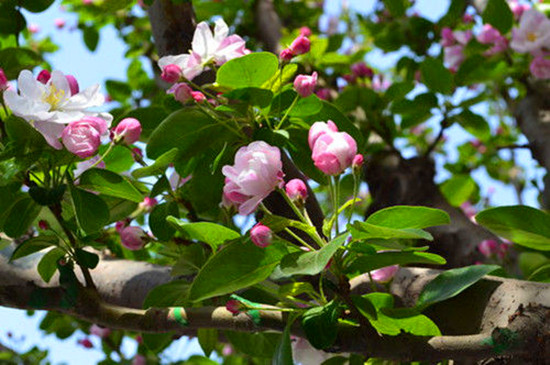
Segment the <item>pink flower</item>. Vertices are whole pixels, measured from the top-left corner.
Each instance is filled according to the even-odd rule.
[[[370,275],[375,282],[379,282],[384,283],[390,281],[398,270],[400,266],[396,265],[391,265],[393,266],[389,266],[378,269],[371,272]]]
[[[550,46],[550,20],[543,14],[534,9],[529,9],[522,14],[519,24],[519,28],[514,28],[512,31],[512,40],[510,44],[511,48],[520,53],[539,53],[542,49]]]
[[[41,31],[39,25],[31,23],[32,24],[29,24],[27,28],[31,34],[35,34]]]
[[[460,44],[465,45],[472,39],[473,35],[471,30],[466,30],[464,31],[454,31],[453,34],[454,39]]]
[[[322,88],[316,91],[315,92],[315,93],[320,99],[325,100],[330,100],[331,98],[331,89],[329,88]]]
[[[289,48],[292,52],[295,55],[299,55],[304,54],[310,51],[311,43],[309,39],[305,36],[303,35],[299,35],[292,43]]]
[[[467,13],[463,15],[462,20],[465,24],[473,23],[474,19],[473,15],[469,14],[467,14]]]
[[[206,97],[205,96],[202,92],[198,91],[192,91],[191,94],[194,101],[198,103],[202,103],[202,102],[206,101]]]
[[[453,46],[444,48],[444,61],[453,72],[457,71],[459,66],[461,65],[465,58],[464,51],[464,46],[460,45]]]
[[[539,79],[550,79],[550,60],[545,58],[541,56],[536,56],[532,61],[530,65],[530,70],[533,76]]]
[[[338,129],[336,125],[332,120],[328,120],[326,123],[320,121],[313,124],[310,128],[308,135],[308,142],[310,149],[313,149],[315,143],[318,138],[325,133],[338,132]]]
[[[85,5],[89,5],[93,3],[93,0],[82,0],[82,4]]]
[[[2,68],[0,68],[0,91],[2,91],[8,89],[9,86],[7,78]]]
[[[77,343],[87,349],[93,348],[93,344],[88,338],[78,339]]]
[[[112,131],[112,136],[113,140],[117,141],[121,141],[125,144],[129,145],[134,143],[139,140],[142,130],[141,124],[137,119],[133,118],[124,118]]]
[[[231,345],[227,344],[223,347],[222,351],[222,355],[225,356],[229,356],[233,354],[234,352],[233,347]]]
[[[477,40],[482,44],[492,44],[496,42],[501,36],[500,32],[489,24],[484,24],[482,30],[478,36],[477,35]]]
[[[365,77],[372,78],[374,73],[372,69],[367,66],[365,62],[360,62],[356,63],[351,66],[351,70],[354,75],[358,77]]]
[[[315,141],[312,151],[312,158],[315,165],[318,168],[324,173],[328,175],[337,175],[343,172],[347,167],[351,166],[353,159],[357,153],[357,146],[355,141],[347,132],[333,132],[321,134]]]
[[[184,104],[193,99],[192,92],[194,91],[185,83],[176,83],[166,92],[172,94],[173,94],[175,99],[181,103]]]
[[[285,49],[283,49],[280,54],[280,59],[287,62],[291,60],[294,56],[294,55],[291,49],[287,48]]]
[[[480,252],[486,257],[490,257],[496,253],[498,253],[497,252],[499,248],[499,244],[496,240],[488,239],[480,242],[477,247]]]
[[[162,80],[163,80],[169,83],[175,83],[178,81],[182,74],[182,70],[178,65],[172,64],[168,64],[162,68],[162,72],[161,76]]]
[[[91,335],[94,335],[98,337],[103,339],[108,337],[110,335],[111,331],[111,329],[94,324],[93,323],[89,330]]]
[[[299,31],[302,36],[306,37],[310,37],[312,34],[312,32],[310,28],[306,26],[302,26]]]
[[[137,354],[133,359],[132,361],[132,365],[145,365],[147,364],[147,360],[146,359],[143,355]]]
[[[37,80],[43,84],[47,84],[51,77],[51,75],[50,71],[44,69],[38,74],[37,79]],[[69,86],[70,88],[70,85]]]
[[[139,227],[135,226],[127,226],[119,232],[122,245],[130,250],[139,250],[144,246],[144,242],[143,237],[145,236],[145,232]]]
[[[66,22],[65,20],[61,18],[58,18],[54,20],[54,24],[58,29],[62,29],[65,26]]]
[[[453,31],[448,27],[444,27],[441,31],[441,45],[444,47],[448,47],[453,45],[455,41],[454,34],[453,36]]]
[[[291,180],[286,183],[285,188],[287,194],[290,199],[294,201],[299,201],[304,202],[307,198],[308,194],[307,187],[303,180],[295,178]]]
[[[525,11],[530,9],[530,5],[528,4],[520,4],[517,0],[513,0],[508,2],[512,12],[516,18],[516,19],[520,19],[522,15]]]
[[[72,95],[78,94],[79,92],[79,86],[77,81],[75,77],[71,75],[65,75],[66,78],[68,82],[71,94]]]
[[[151,211],[153,207],[157,205],[158,202],[157,201],[155,198],[145,197],[143,201],[144,202],[139,203],[139,208],[140,208],[145,211]]]
[[[225,185],[223,189],[223,203],[225,207],[233,206],[237,206],[240,214],[246,215],[251,213],[255,210],[262,200],[268,196],[276,187],[281,187],[283,183],[282,163],[279,149],[268,144],[262,141],[255,141],[237,151],[235,158],[235,163],[233,166],[227,165],[222,168],[222,172],[225,177]]]
[[[304,98],[310,96],[313,92],[317,83],[317,76],[318,78],[317,72],[313,72],[312,76],[306,75],[299,75],[295,78],[294,83],[294,87],[297,93]]]
[[[237,300],[233,299],[231,299],[226,302],[226,310],[233,314],[234,315],[236,315],[240,313],[242,305],[240,304],[242,303]]]
[[[383,91],[387,89],[391,84],[391,82],[384,78],[383,75],[378,74],[373,77],[371,86],[373,90],[378,91]]]
[[[94,117],[85,117],[82,119],[68,124],[63,130],[61,137],[64,146],[72,153],[81,158],[86,158],[95,154],[101,142],[101,136],[107,132],[107,123],[102,118]]]
[[[253,243],[257,246],[263,248],[268,246],[272,243],[273,237],[273,233],[271,229],[261,223],[257,223],[250,231],[250,236]]]

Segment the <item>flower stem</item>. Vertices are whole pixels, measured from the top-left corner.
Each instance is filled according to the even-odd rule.
[[[103,154],[94,164],[89,167],[90,169],[95,167],[101,163],[104,159],[112,150],[116,144],[117,143],[111,142],[108,147],[106,151]]]
[[[286,111],[282,118],[279,122],[275,129],[278,130],[280,129],[283,123],[289,114],[292,109],[293,109],[300,97],[301,96],[297,95],[290,106]]]
[[[308,244],[296,234],[289,228],[287,228],[289,227],[285,228],[285,231],[295,239],[301,244],[306,247],[312,251],[315,251],[315,249],[311,246]]]
[[[333,201],[334,216],[335,220],[334,219],[335,225],[335,237],[338,236],[339,232],[338,210],[339,202],[339,195],[340,181],[339,176],[334,176],[333,179],[334,181],[333,186],[334,190]]]
[[[351,222],[352,217],[354,209],[355,201],[357,197],[358,193],[358,184],[357,182],[358,178],[356,174],[353,174],[353,183],[354,181],[353,190],[353,202],[350,207],[350,210],[347,224],[348,226]]]

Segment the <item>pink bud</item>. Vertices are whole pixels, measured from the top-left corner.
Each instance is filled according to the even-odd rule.
[[[86,158],[95,154],[101,142],[101,136],[107,129],[106,123],[103,119],[95,117],[85,117],[82,119],[68,124],[63,131],[61,136],[63,143],[67,150],[81,158]]]
[[[270,228],[266,226],[261,223],[257,223],[250,231],[250,236],[252,241],[256,246],[261,247],[266,247],[270,245],[273,239],[273,233]]]
[[[469,14],[464,14],[462,18],[462,21],[466,24],[472,23],[474,20],[474,19],[473,15]]]
[[[141,160],[143,158],[143,154],[142,150],[138,147],[134,147],[133,149],[132,147],[132,153],[134,157],[135,160]]]
[[[332,120],[328,120],[327,123],[319,121],[312,124],[308,133],[308,143],[311,149],[313,149],[315,143],[318,138],[322,135],[326,133],[334,132],[338,132],[338,129],[336,125]]]
[[[84,338],[79,340],[78,339],[77,343],[87,349],[89,349],[93,348],[93,345],[91,341],[87,338]]]
[[[143,201],[144,202],[139,203],[139,208],[144,210],[147,211],[151,211],[154,206],[158,203],[156,199],[155,198],[145,197]]]
[[[484,256],[489,257],[496,253],[498,253],[497,252],[499,248],[499,244],[496,240],[490,239],[486,240],[484,240],[479,243],[477,248]]]
[[[283,49],[280,54],[280,59],[287,62],[291,60],[294,56],[294,54],[291,49],[287,48],[285,49]]]
[[[116,231],[120,233],[122,229],[126,227],[127,226],[127,222],[125,221],[117,221],[115,225],[115,227]]]
[[[453,45],[455,40],[453,33],[453,31],[448,27],[444,27],[441,31],[441,45],[444,47],[448,47]]]
[[[318,78],[317,72],[313,72],[312,76],[308,75],[299,75],[295,78],[294,83],[294,87],[296,91],[300,96],[305,97],[310,96],[313,92],[317,83],[317,76]]]
[[[94,324],[93,323],[89,330],[91,335],[93,335],[98,336],[98,337],[103,339],[108,337],[110,335],[111,331],[111,329]]]
[[[172,94],[173,94],[175,99],[181,103],[184,104],[189,101],[193,99],[192,92],[194,91],[185,83],[176,83],[166,92]]]
[[[222,355],[225,356],[229,356],[233,354],[234,352],[233,347],[231,345],[227,344],[223,347],[222,351]]]
[[[234,315],[239,314],[241,310],[241,303],[237,300],[231,299],[226,302],[226,310],[233,314]]]
[[[312,34],[312,32],[310,28],[306,26],[302,26],[299,31],[302,36],[306,37],[310,37]]]
[[[58,29],[62,29],[65,26],[66,22],[65,20],[61,18],[58,18],[54,20],[54,24]]]
[[[48,225],[47,221],[43,220],[39,220],[38,225],[38,227],[42,230],[48,230],[49,228],[49,223]]]
[[[190,94],[192,94],[192,98],[198,103],[202,103],[202,102],[206,101],[206,97],[205,96],[202,92],[198,91],[194,91]]]
[[[145,237],[145,233],[140,227],[134,226],[129,226],[124,228],[119,232],[121,240],[123,246],[130,250],[137,250],[141,249],[144,245],[143,235]]]
[[[29,24],[27,29],[28,29],[31,34],[35,34],[41,31],[39,25],[35,24]]]
[[[314,142],[312,150],[312,159],[316,167],[324,173],[328,175],[337,175],[342,173],[347,167],[351,166],[353,160],[357,152],[357,146],[355,141],[347,132],[327,132],[320,135]]]
[[[182,72],[181,68],[178,66],[174,64],[170,64],[168,65],[163,67],[163,72],[162,70],[161,78],[165,81],[169,83],[175,83],[180,79]]]
[[[375,282],[379,282],[384,283],[390,281],[398,270],[400,266],[396,265],[392,265],[375,270],[370,273],[372,278]]]
[[[365,77],[372,78],[374,74],[373,70],[367,66],[365,62],[360,62],[356,63],[351,66],[351,70],[354,75],[358,77]]]
[[[306,37],[302,35],[299,35],[292,43],[290,47],[289,47],[293,54],[295,55],[299,55],[304,54],[310,51],[311,44],[310,40]]]
[[[307,187],[303,180],[299,179],[292,179],[285,185],[285,189],[287,194],[291,200],[296,201],[302,201],[302,202],[306,200],[308,195]]]
[[[44,84],[45,84],[49,81],[51,77],[51,72],[45,69],[38,74],[37,79],[40,82]]]
[[[134,143],[139,140],[142,130],[141,124],[137,119],[133,118],[124,118],[112,131],[112,139],[116,141],[121,141],[125,144],[129,145]]]
[[[315,92],[315,93],[319,98],[323,100],[327,100],[327,101],[331,99],[331,89],[329,88],[322,88],[316,91]]]
[[[8,89],[9,86],[7,78],[2,68],[0,68],[0,91]]]
[[[359,172],[363,164],[364,160],[364,158],[362,154],[358,154],[354,156],[352,163],[352,168],[354,171],[355,172]]]
[[[75,77],[71,75],[65,75],[66,78],[69,84],[71,95],[74,95],[79,93],[79,86],[77,81]]]

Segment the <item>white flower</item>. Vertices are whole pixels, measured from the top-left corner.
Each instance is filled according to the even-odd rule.
[[[22,70],[18,78],[18,85],[19,93],[14,90],[6,90],[4,94],[4,101],[14,115],[21,117],[33,125],[45,138],[50,145],[57,149],[62,149],[59,139],[63,130],[68,123],[78,120],[86,116],[100,116],[110,125],[112,118],[111,114],[89,112],[85,109],[102,105],[105,97],[100,93],[98,84],[92,86],[81,92],[71,95],[71,90],[68,80],[61,71],[52,71],[50,80],[45,84],[37,80],[29,70]]]
[[[523,13],[520,20],[519,27],[512,30],[512,39],[510,45],[511,48],[520,53],[536,52],[535,53],[540,52],[542,48],[550,48],[550,20],[543,14],[532,8]]]
[[[175,55],[165,56],[159,59],[158,64],[161,69],[171,64],[177,65],[182,71],[183,76],[190,81],[207,69],[209,64],[213,63],[220,65],[234,58],[240,57],[249,53],[245,46],[245,42],[240,36],[236,35],[228,36],[229,29],[227,25],[222,19],[218,19],[215,23],[214,34],[206,22],[202,22],[198,24],[195,30],[192,42],[192,49],[190,54]]]

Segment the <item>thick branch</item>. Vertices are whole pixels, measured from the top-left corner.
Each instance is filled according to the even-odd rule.
[[[255,23],[257,26],[258,37],[264,44],[266,50],[274,53],[278,53],[280,47],[279,45],[279,41],[281,37],[281,28],[282,26],[281,21],[276,11],[272,0],[257,0],[255,11]]]

